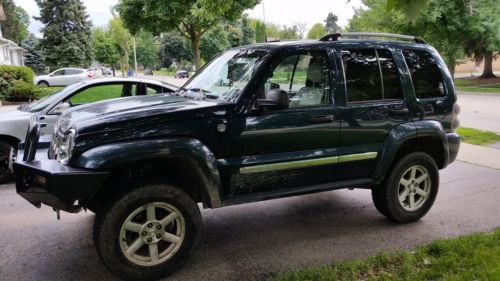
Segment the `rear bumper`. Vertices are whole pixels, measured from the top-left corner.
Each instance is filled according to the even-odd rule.
[[[37,151],[36,156],[36,160],[30,161],[21,161],[22,157],[17,157],[17,161],[13,166],[16,176],[16,189],[18,194],[37,207],[39,207],[44,204],[63,211],[74,212],[79,210],[81,206],[75,203],[76,200],[87,200],[93,197],[97,190],[102,185],[109,172],[101,171],[95,171],[84,169],[68,167],[61,164],[56,160],[47,159],[47,149]],[[23,150],[19,150],[19,155],[23,154]]]
[[[449,133],[445,135],[448,143],[448,164],[450,164],[456,160],[459,151],[460,145],[461,140],[459,135],[456,133]]]

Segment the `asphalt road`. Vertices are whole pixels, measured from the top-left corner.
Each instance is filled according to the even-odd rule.
[[[427,216],[417,223],[403,225],[390,223],[374,209],[369,190],[342,190],[203,211],[204,233],[198,247],[188,265],[168,280],[263,280],[278,272],[310,266],[329,264],[341,260],[364,256],[384,250],[406,249],[435,239],[494,229],[500,226],[500,171],[458,162],[441,172],[441,187],[436,203]],[[48,206],[38,210],[16,194],[13,185],[0,185],[0,280],[117,280],[102,265],[94,249],[91,234],[94,217],[92,213],[69,214],[63,213],[60,222]]]
[[[493,131],[499,133],[500,133],[500,94],[476,94],[466,93],[468,94],[459,93],[458,98],[458,102],[461,106],[461,113],[459,116],[462,126],[485,130]]]

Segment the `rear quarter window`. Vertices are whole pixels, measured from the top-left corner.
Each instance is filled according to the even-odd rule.
[[[440,70],[434,57],[429,52],[420,50],[403,50],[403,54],[407,65],[410,72],[416,97],[419,99],[435,98],[445,96],[444,86]]]

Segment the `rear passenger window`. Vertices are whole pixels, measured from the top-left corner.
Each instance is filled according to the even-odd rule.
[[[375,100],[394,99],[402,99],[402,95],[397,67],[390,51],[382,49],[351,49],[342,51],[342,55],[346,81],[347,95],[348,102],[355,102]]]
[[[445,94],[441,73],[440,72],[435,59],[431,55],[431,54],[425,51],[415,50],[403,50],[403,54],[410,72],[416,96],[418,99],[432,98],[444,96]]]

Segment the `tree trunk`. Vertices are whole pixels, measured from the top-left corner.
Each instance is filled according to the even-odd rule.
[[[195,66],[196,70],[199,70],[201,67],[200,45],[201,38],[202,37],[197,34],[192,34],[191,37],[191,41],[192,51],[194,59]]]
[[[484,67],[482,75],[481,74],[480,78],[491,78],[496,77],[493,72],[493,66],[492,68],[493,60],[493,52],[491,51],[489,51],[485,53],[484,58]]]
[[[455,69],[455,64],[449,64],[448,67],[448,69],[451,75],[452,79],[454,79]]]

